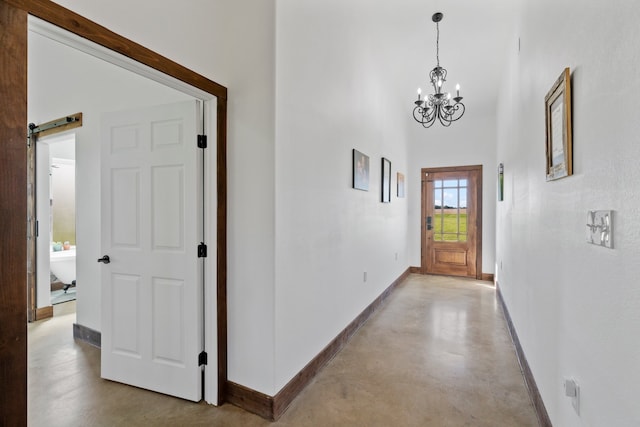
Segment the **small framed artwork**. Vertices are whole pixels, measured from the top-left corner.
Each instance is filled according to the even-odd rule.
[[[405,178],[404,174],[398,172],[397,175],[397,197],[400,198],[404,198],[405,196]]]
[[[352,168],[353,188],[359,190],[368,191],[369,187],[369,157],[355,149],[353,149]]]
[[[497,188],[498,196],[498,201],[503,201],[504,199],[504,167],[503,163],[500,163],[498,167],[498,190]]]
[[[381,199],[382,203],[389,203],[391,200],[391,161],[385,158],[382,158],[382,171],[381,175],[382,179],[381,186]]]
[[[570,69],[566,67],[563,72],[553,85],[545,98],[546,140],[546,179],[549,181],[572,175],[572,138],[571,115],[571,102]]]

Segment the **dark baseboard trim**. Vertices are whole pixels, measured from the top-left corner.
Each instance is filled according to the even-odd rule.
[[[520,365],[531,400],[535,409],[538,420],[541,427],[553,427],[551,422],[533,375],[522,348],[511,318],[501,293],[498,283],[496,281],[496,295],[503,312],[511,338],[515,348],[517,357]]]
[[[284,413],[293,401],[324,367],[348,342],[355,333],[385,301],[388,297],[410,274],[412,268],[408,268],[387,288],[344,329],[313,359],[297,374],[273,397],[269,396],[230,381],[226,381],[225,393],[226,401],[269,420],[275,421]]]
[[[494,274],[488,273],[481,273],[480,279],[479,280],[491,282],[493,283],[494,281]],[[423,274],[422,271],[422,267],[412,266],[410,267],[409,268],[409,272],[413,274]]]
[[[101,333],[85,326],[74,323],[73,326],[73,336],[75,340],[79,340],[87,343],[97,348],[101,348]]]
[[[482,273],[481,276],[481,280],[491,282],[493,283],[494,281],[494,274],[488,273]]]
[[[53,317],[53,306],[51,305],[49,306],[40,308],[36,308],[35,313],[35,319],[33,320],[38,321],[44,319]]]
[[[241,408],[247,411],[251,412],[271,421],[275,421],[274,414],[274,397],[262,393],[233,382],[227,380],[225,386],[225,401]]]
[[[313,359],[278,392],[274,398],[274,419],[278,419],[286,410],[295,398],[313,379],[319,372],[348,342],[355,333],[384,302],[393,291],[406,279],[411,269],[407,269],[390,285],[366,308],[335,338]]]

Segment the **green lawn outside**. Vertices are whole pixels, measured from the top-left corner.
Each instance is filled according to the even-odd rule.
[[[434,240],[439,241],[467,241],[467,215],[465,212],[458,215],[454,213],[445,213],[443,214],[435,214],[433,218],[434,224]],[[458,227],[458,222],[459,224],[459,230]]]

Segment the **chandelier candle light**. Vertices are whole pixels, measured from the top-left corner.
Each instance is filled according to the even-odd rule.
[[[441,67],[439,61],[439,23],[443,17],[443,13],[437,12],[431,18],[436,24],[437,31],[436,50],[437,65],[429,74],[430,81],[435,93],[429,94],[422,99],[421,96],[421,88],[418,89],[418,98],[415,102],[416,106],[413,111],[414,119],[424,127],[429,128],[435,123],[436,119],[444,126],[449,127],[451,123],[460,119],[466,110],[460,95],[460,85],[456,84],[456,96],[452,98],[450,93],[442,91],[442,85],[446,80],[447,70]]]

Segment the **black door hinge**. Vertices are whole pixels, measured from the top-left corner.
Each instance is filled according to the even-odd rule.
[[[198,356],[198,366],[207,365],[207,353],[204,351],[202,351]]]
[[[198,148],[203,148],[201,149],[207,148],[207,135],[198,135],[197,138],[197,144]]]
[[[198,245],[198,258],[208,257],[207,256],[207,245],[202,242]]]

